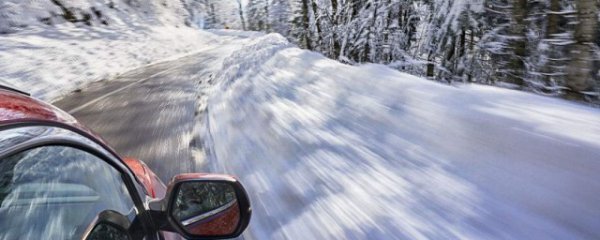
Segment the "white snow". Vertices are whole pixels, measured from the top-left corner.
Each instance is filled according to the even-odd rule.
[[[207,131],[200,131],[210,150],[207,157],[213,171],[231,173],[240,177],[252,199],[254,215],[246,236],[251,239],[599,239],[600,233],[600,110],[573,103],[511,90],[475,85],[455,87],[438,84],[379,65],[348,66],[328,59],[321,55],[296,48],[279,35],[228,31],[205,32],[175,24],[177,14],[128,15],[125,6],[113,14],[107,9],[111,26],[74,26],[68,22],[52,27],[26,25],[47,13],[42,6],[30,16],[15,17],[22,2],[11,0],[0,6],[0,17],[13,16],[0,27],[17,31],[0,37],[0,81],[13,85],[45,100],[51,100],[93,81],[110,78],[117,74],[158,61],[198,52],[216,45],[230,44],[232,53],[217,72],[214,87],[208,100]],[[73,1],[83,9],[88,9],[87,0]],[[246,39],[232,42],[232,37]]]
[[[197,52],[213,44],[213,34],[186,27],[151,26],[141,29],[117,28],[84,28],[60,27],[54,28],[39,28],[6,35],[0,35],[0,82],[8,83],[31,93],[36,97],[46,100],[52,100],[72,90],[79,88],[92,81],[108,79],[120,73],[155,62]]]
[[[49,0],[6,0],[0,3],[0,33],[9,33],[0,35],[0,81],[31,93],[36,97],[46,100],[53,100],[68,92],[82,87],[92,81],[109,79],[118,74],[159,61],[170,59],[197,52],[213,43],[214,38],[212,34],[199,31],[185,26],[187,16],[181,0],[150,1],[124,0],[99,1],[95,0],[80,0],[58,1],[71,11],[79,21],[83,19],[86,14],[90,16],[89,26],[84,22],[69,23],[61,14],[65,14],[58,5]]]
[[[214,161],[212,171],[232,173],[240,177],[251,197],[254,215],[246,236],[250,239],[596,239],[600,238],[600,123],[600,110],[564,101],[511,90],[475,85],[456,87],[443,85],[398,72],[379,65],[347,66],[292,46],[278,34],[252,38],[248,44],[225,61],[209,100],[207,144],[215,149],[208,157]]]
[[[187,12],[184,8],[183,1],[179,0],[109,0],[111,1],[101,0],[3,0],[0,4],[0,33],[7,32],[15,32],[32,27],[50,27],[46,24],[56,25],[68,22],[63,16],[65,13],[58,4],[53,2],[56,1],[69,10],[72,15],[78,20],[76,24],[82,26],[86,24],[84,20],[87,16],[89,19],[88,23],[95,26],[126,26],[130,28],[142,28],[147,25],[163,25],[174,26],[183,25],[187,18]]]

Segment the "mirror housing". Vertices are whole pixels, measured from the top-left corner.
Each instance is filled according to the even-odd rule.
[[[168,185],[165,198],[161,200],[150,202],[149,207],[158,230],[176,232],[188,239],[225,239],[238,237],[247,227],[251,217],[251,205],[247,194],[243,186],[236,178],[226,175],[192,173],[176,175]]]

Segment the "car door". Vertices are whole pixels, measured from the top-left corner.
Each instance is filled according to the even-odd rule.
[[[131,231],[126,233],[131,239],[147,238],[149,224],[140,213],[145,211],[133,182],[132,175],[111,156],[102,150],[91,140],[64,129],[46,128],[41,133],[10,147],[10,151],[5,151],[0,156],[0,230],[0,239],[81,239],[102,213],[110,212],[122,216]],[[25,132],[29,134],[39,129],[30,126]],[[24,129],[12,129],[13,133],[24,132]],[[1,135],[7,131],[0,131]]]

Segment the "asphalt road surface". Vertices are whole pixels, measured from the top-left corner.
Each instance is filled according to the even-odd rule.
[[[132,157],[143,160],[165,182],[178,173],[193,172],[205,170],[203,151],[194,131],[195,126],[202,117],[203,112],[201,101],[205,100],[201,90],[210,85],[214,64],[218,63],[217,52],[206,51],[201,54],[188,56],[180,59],[156,64],[130,71],[112,80],[96,82],[53,103],[73,115],[84,124],[102,136],[122,156]]]

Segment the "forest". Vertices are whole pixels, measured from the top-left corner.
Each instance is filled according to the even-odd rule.
[[[598,102],[600,81],[600,46],[598,18],[600,1],[596,0],[262,0],[239,0],[231,1],[209,0],[187,1],[202,13],[199,20],[204,28],[231,28],[281,34],[300,47],[319,52],[330,58],[349,64],[373,63],[384,64],[395,69],[449,84],[464,83],[477,83],[515,89],[579,101]]]

